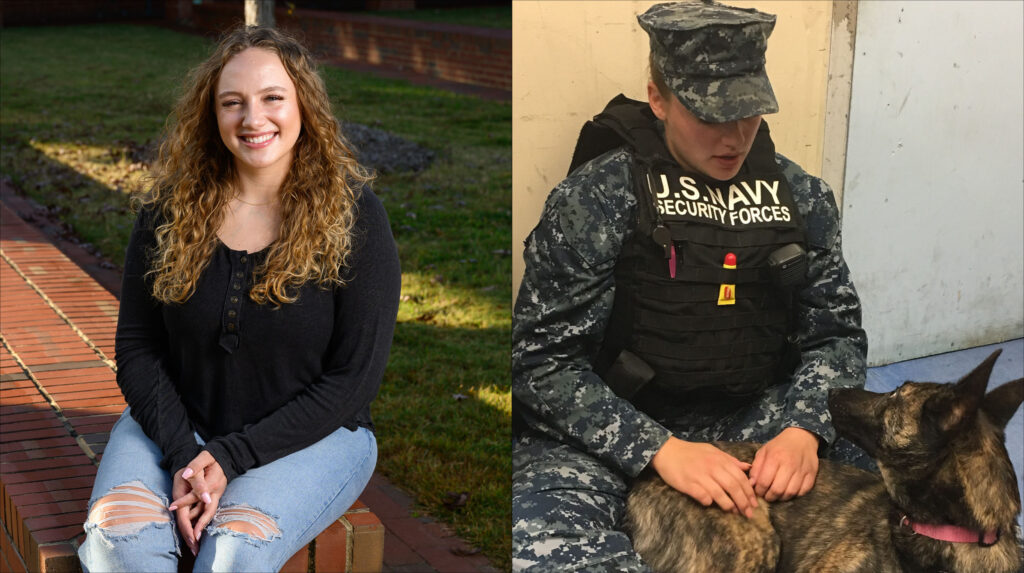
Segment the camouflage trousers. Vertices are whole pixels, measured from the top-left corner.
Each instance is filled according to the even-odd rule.
[[[633,549],[630,539],[621,529],[630,478],[577,448],[528,429],[513,446],[512,520],[513,524],[513,570],[534,573],[553,571],[608,572],[622,573],[651,571]],[[782,430],[779,413],[787,386],[783,385],[769,390],[760,400],[742,407],[708,407],[686,415],[659,420],[678,437],[690,441],[769,441]],[[846,440],[840,439],[827,457],[869,469],[874,469],[874,463],[864,452]]]

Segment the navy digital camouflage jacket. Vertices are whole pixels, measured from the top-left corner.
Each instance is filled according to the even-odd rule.
[[[514,311],[512,367],[515,405],[532,429],[580,449],[629,476],[638,475],[671,434],[669,429],[612,392],[592,369],[591,358],[600,346],[613,304],[615,287],[613,271],[619,253],[635,224],[636,199],[631,188],[632,157],[628,150],[620,149],[605,154],[578,168],[549,194],[540,221],[526,241],[524,275]],[[860,326],[861,307],[841,251],[839,213],[830,187],[781,155],[776,155],[806,224],[808,244],[808,282],[796,298],[797,339],[802,357],[782,408],[784,425],[808,429],[829,445],[836,439],[826,401],[831,387],[863,385],[866,373],[867,338]]]

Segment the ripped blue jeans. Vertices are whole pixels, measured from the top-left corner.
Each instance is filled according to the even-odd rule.
[[[278,571],[289,558],[345,512],[357,498],[369,480],[376,462],[377,448],[373,433],[362,427],[353,432],[342,427],[324,439],[304,449],[240,475],[229,483],[214,518],[202,533],[194,571]],[[188,551],[178,531],[174,516],[168,509],[173,475],[159,467],[161,452],[131,417],[127,408],[112,430],[93,487],[85,529],[87,536],[78,553],[85,572],[134,572],[177,571],[181,550]]]

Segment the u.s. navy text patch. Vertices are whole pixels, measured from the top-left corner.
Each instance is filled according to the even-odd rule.
[[[646,171],[646,182],[661,220],[666,221],[689,221],[706,224],[713,224],[726,228],[782,227],[797,226],[795,219],[796,208],[787,181],[779,174],[752,174],[738,177],[726,182],[713,181],[677,168],[660,166]]]

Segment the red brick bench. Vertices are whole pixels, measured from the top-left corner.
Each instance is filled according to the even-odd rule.
[[[79,572],[76,550],[84,537],[83,525],[96,469],[111,428],[125,406],[116,383],[112,360],[118,301],[40,234],[0,204],[0,414],[0,570],[5,571]],[[358,501],[348,512],[287,563],[282,571],[381,571],[385,528],[369,509]]]

